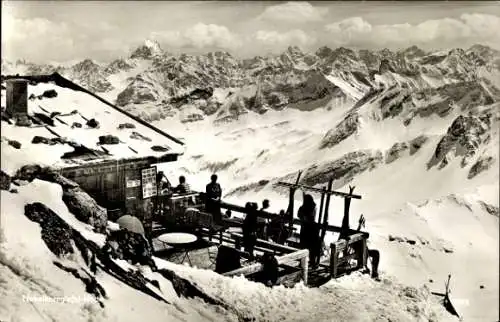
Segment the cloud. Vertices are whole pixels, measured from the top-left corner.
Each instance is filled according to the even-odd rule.
[[[310,35],[303,30],[295,29],[287,32],[281,33],[274,31],[258,30],[253,36],[253,41],[252,42],[264,47],[268,50],[274,51],[281,50],[293,45],[298,46],[302,48],[306,48],[312,45],[316,42],[316,38]]]
[[[20,58],[33,58],[42,56],[47,57],[53,57],[55,53],[65,52],[75,46],[74,36],[71,32],[69,26],[65,23],[55,23],[49,20],[43,18],[25,19],[18,19],[7,15],[2,17],[2,47],[5,57]]]
[[[259,15],[257,19],[261,20],[276,21],[280,21],[298,23],[312,22],[317,21],[321,21],[324,17],[328,10],[327,8],[320,8],[312,6],[310,3],[306,2],[286,2],[288,3],[267,7],[261,15]]]
[[[183,31],[172,31],[154,32],[151,34],[151,38],[157,40],[166,46],[166,48],[170,47],[177,48],[194,48],[198,49],[207,48],[234,49],[239,48],[242,44],[240,37],[230,31],[227,27],[214,24],[198,23]]]
[[[498,48],[500,44],[500,17],[486,14],[462,14],[458,19],[452,18],[446,18],[434,20],[428,20],[418,24],[373,25],[360,17],[353,17],[326,25],[325,30],[329,36],[331,41],[337,45],[388,47],[406,46],[414,44],[431,47],[446,47],[467,46],[477,43],[483,43]]]

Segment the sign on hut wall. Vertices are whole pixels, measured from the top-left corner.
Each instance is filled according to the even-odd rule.
[[[143,169],[141,171],[142,187],[142,191],[143,199],[145,199],[150,198],[157,195],[156,174],[156,167],[154,166],[149,168]]]
[[[131,179],[127,178],[126,184],[126,188],[131,188],[140,187],[141,185],[141,180],[139,179]]]

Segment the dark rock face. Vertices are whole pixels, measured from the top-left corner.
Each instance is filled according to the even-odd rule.
[[[354,112],[349,114],[333,129],[327,132],[326,136],[322,140],[320,146],[322,149],[326,148],[330,148],[338,144],[353,134],[357,132],[359,125],[359,116],[357,112]]]
[[[0,170],[0,189],[3,190],[7,190],[7,192],[10,188],[11,182],[11,177],[7,174],[4,171]]]
[[[363,150],[361,151],[351,152],[332,162],[319,165],[315,165],[307,169],[304,177],[301,181],[301,183],[311,186],[327,182],[331,177],[337,184],[342,186],[351,181],[355,176],[372,169],[383,161],[383,154],[379,151],[374,152],[369,150]]]
[[[70,227],[59,218],[57,214],[43,204],[36,202],[38,203],[27,204],[25,207],[25,215],[32,221],[39,223],[42,229],[41,233],[42,239],[50,250],[57,256],[75,253],[71,242],[72,238],[72,231]]]
[[[95,200],[91,197],[79,187],[72,188],[68,187],[63,189],[63,201],[66,205],[71,213],[73,213],[77,219],[91,225],[99,232],[104,232],[107,222],[107,213],[106,209],[98,205]]]
[[[441,167],[445,167],[448,162],[447,157],[449,152],[453,150],[455,151],[455,156],[462,156],[462,167],[466,166],[471,158],[475,155],[481,143],[485,142],[487,133],[491,128],[492,113],[485,111],[478,116],[472,115],[465,116],[461,115],[455,119],[437,146],[434,154],[428,164],[428,169],[441,162]]]
[[[472,166],[468,174],[468,179],[471,179],[475,177],[482,172],[486,171],[491,168],[491,167],[494,163],[494,158],[490,156],[483,156]]]
[[[424,135],[421,135],[410,141],[410,155],[412,155],[416,153],[428,140],[428,137]]]
[[[403,143],[395,143],[389,150],[386,154],[386,161],[384,161],[388,164],[391,163],[397,159],[401,157],[402,153],[406,151],[409,147],[407,143],[405,142],[401,142]]]

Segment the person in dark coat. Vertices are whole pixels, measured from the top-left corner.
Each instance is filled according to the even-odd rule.
[[[316,212],[316,205],[312,196],[308,194],[304,194],[304,200],[302,205],[298,211],[298,217],[301,222],[300,239],[300,243],[301,247],[309,250],[309,260],[312,266],[316,264],[316,259],[318,256],[319,246],[318,248],[319,238],[319,228],[315,222]]]
[[[214,219],[216,223],[221,223],[221,210],[220,206],[222,191],[220,184],[216,182],[218,178],[216,174],[211,175],[211,182],[206,185],[206,211],[212,214]]]
[[[265,240],[268,238],[267,226],[268,224],[266,218],[259,216],[257,218],[257,225],[258,223],[257,231],[257,237]],[[263,212],[267,210],[270,206],[269,201],[268,199],[264,199],[262,204],[262,208],[258,212]]]
[[[284,210],[281,210],[278,216],[274,217],[269,224],[268,229],[269,233],[269,237],[275,242],[282,244],[285,242],[288,237],[288,232],[286,228],[286,215]]]
[[[253,253],[257,238],[257,229],[258,225],[257,220],[257,211],[258,209],[255,204],[248,202],[245,206],[246,215],[242,225],[243,237],[243,242],[244,250],[250,254],[250,258],[253,259]]]

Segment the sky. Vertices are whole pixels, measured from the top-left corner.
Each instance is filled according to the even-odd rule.
[[[248,57],[282,52],[289,46],[297,46],[306,51],[314,51],[323,46],[375,49],[398,49],[416,45],[426,50],[437,50],[455,47],[467,48],[478,42],[500,50],[500,1],[414,2],[400,1],[374,2],[326,2],[218,1],[16,1],[4,1],[2,3],[2,58],[13,60],[23,59],[37,63],[64,62],[76,61],[87,58],[103,62],[128,55],[147,39],[158,41],[163,50],[174,53],[184,52],[194,54],[218,50],[226,51],[238,57]]]

